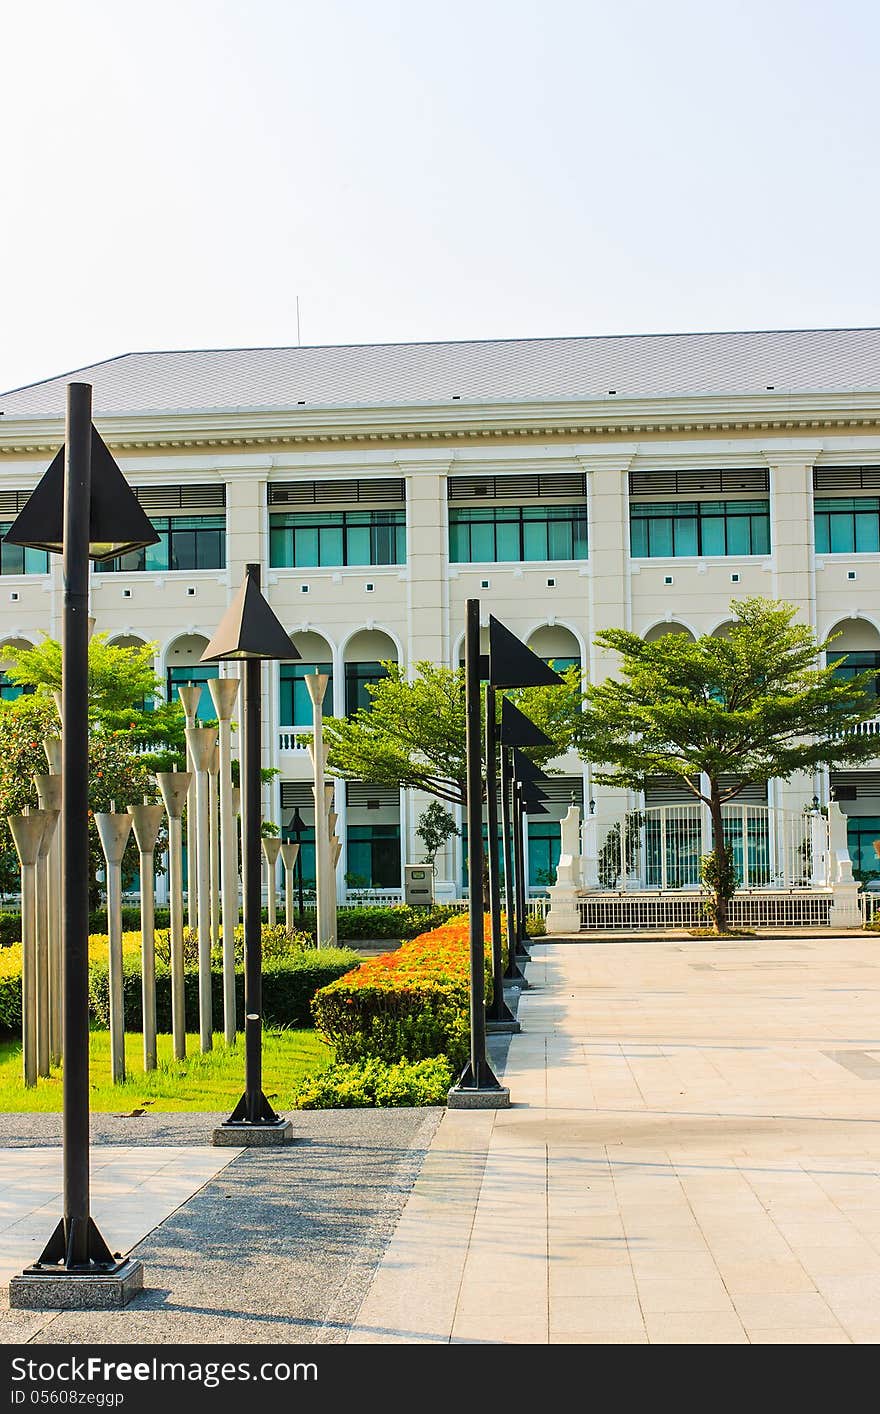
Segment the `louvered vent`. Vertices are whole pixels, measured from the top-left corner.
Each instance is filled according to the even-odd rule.
[[[364,782],[348,781],[346,785],[346,795],[347,805],[352,808],[398,809],[400,797],[398,790],[377,787]]]
[[[675,776],[654,776],[646,782],[644,795],[646,807],[653,807],[667,805],[698,804],[697,798],[692,793],[683,780]]]
[[[743,804],[767,804],[768,787],[766,783],[749,783],[728,803],[732,806]],[[719,784],[722,794],[737,782],[738,778],[732,775],[722,775],[719,779]]]
[[[831,772],[830,783],[838,800],[867,799],[880,800],[880,771],[859,771],[857,772]]]
[[[356,503],[370,505],[405,505],[405,481],[401,478],[355,478],[313,481],[270,483],[268,490],[270,506],[323,506]]]
[[[313,810],[314,800],[311,783],[295,781],[281,782],[280,795],[280,801],[282,810],[293,810],[298,808],[302,811],[307,808]]]
[[[224,510],[226,502],[225,485],[222,481],[184,486],[152,486],[135,488],[135,494],[139,502],[148,515],[164,515],[184,513],[196,514],[206,512]]]
[[[813,481],[814,491],[818,493],[831,493],[835,492],[848,493],[862,491],[880,492],[880,466],[854,466],[826,467],[813,468]]]
[[[24,506],[31,495],[31,491],[17,491],[1,490],[0,495],[0,518],[4,519],[16,515]]]
[[[584,802],[584,785],[582,777],[551,776],[546,780],[539,781],[540,790],[548,805],[562,805],[563,811],[573,803],[582,811]]]
[[[678,495],[696,498],[719,496],[738,493],[761,494],[769,492],[769,470],[760,468],[744,469],[662,470],[631,472],[629,478],[630,496],[634,498],[659,499],[669,496]]]
[[[498,476],[453,476],[448,479],[448,500],[453,501],[474,501],[498,499],[521,501],[554,498],[570,501],[586,497],[586,476],[582,473],[554,473],[548,474]]]

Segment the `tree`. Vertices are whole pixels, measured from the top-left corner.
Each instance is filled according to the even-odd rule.
[[[372,703],[349,718],[326,718],[323,734],[329,747],[328,768],[335,775],[390,788],[414,788],[454,805],[466,802],[464,671],[424,661],[415,664],[415,676],[408,680],[397,663],[383,663],[388,676],[368,686]],[[576,735],[583,697],[579,668],[564,669],[562,686],[533,688],[509,694],[553,741],[553,747],[529,753],[538,765],[565,751]]]
[[[736,886],[731,852],[725,847],[722,808],[749,784],[789,778],[797,773],[874,758],[876,741],[851,729],[876,713],[872,670],[847,680],[835,676],[834,666],[817,666],[833,639],[818,642],[811,628],[795,622],[795,607],[782,602],[753,598],[731,602],[734,620],[727,637],[667,634],[650,643],[623,629],[599,632],[595,642],[621,655],[620,676],[587,688],[587,709],[579,721],[578,746],[581,754],[595,763],[594,779],[605,784],[641,790],[650,775],[678,776],[693,796],[710,807],[712,852],[704,861],[703,878],[712,895],[708,909],[721,933],[729,928],[729,900]]]
[[[415,831],[416,835],[422,840],[425,850],[425,863],[433,867],[439,850],[443,847],[447,840],[460,834],[452,814],[442,806],[438,800],[433,800],[419,818]]]
[[[57,713],[50,697],[30,694],[0,705],[0,856],[17,873],[13,844],[7,821],[8,815],[21,813],[26,806],[37,807],[38,799],[33,780],[34,774],[47,774],[48,766],[42,742],[44,736],[58,732]],[[134,754],[122,736],[95,729],[89,735],[89,814],[109,810],[113,801],[119,811],[147,796],[156,799],[156,784],[144,757]],[[90,907],[98,907],[100,898],[96,878],[97,871],[105,866],[96,827],[90,820]],[[136,845],[131,841],[122,864],[126,872],[136,870],[138,859]]]
[[[180,702],[166,703],[160,697],[162,685],[152,666],[156,644],[123,646],[107,643],[107,634],[97,633],[90,639],[88,651],[88,707],[90,724],[126,743],[149,771],[185,769],[185,718]],[[62,648],[58,640],[47,637],[39,644],[28,648],[4,647],[4,668],[8,679],[44,700],[61,687]]]

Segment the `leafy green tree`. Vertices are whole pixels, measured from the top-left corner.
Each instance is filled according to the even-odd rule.
[[[7,816],[22,812],[26,806],[37,807],[38,799],[33,780],[35,774],[47,774],[48,766],[42,743],[44,735],[58,733],[57,713],[50,697],[30,694],[0,705],[0,853],[15,876],[17,868]],[[121,735],[94,729],[89,735],[89,815],[110,809],[113,801],[118,811],[145,798],[157,799],[157,787],[145,758],[134,753]],[[90,820],[90,907],[97,908],[101,900],[95,875],[104,863],[95,824]],[[127,848],[123,866],[126,872],[136,870],[138,857],[133,841]]]
[[[833,639],[818,642],[811,628],[795,622],[795,607],[782,602],[750,598],[730,604],[734,620],[727,637],[666,634],[649,643],[622,628],[599,632],[595,642],[620,654],[620,675],[587,688],[587,709],[579,720],[578,745],[581,755],[595,763],[594,779],[610,785],[641,790],[650,775],[677,775],[694,797],[709,806],[713,857],[704,861],[703,876],[712,895],[708,909],[719,931],[728,930],[729,902],[736,885],[730,851],[725,848],[722,807],[750,784],[875,757],[876,741],[851,729],[876,713],[873,670],[847,680],[835,676],[834,666],[817,666]]]
[[[162,685],[153,668],[155,644],[125,646],[107,643],[107,633],[96,633],[90,639],[88,654],[88,706],[90,723],[127,744],[132,751],[142,757],[145,768],[150,771],[185,769],[185,718],[180,702],[166,703],[160,697]],[[29,648],[4,647],[5,669],[8,679],[45,700],[61,687],[62,648],[58,640],[46,637],[40,644]]]
[[[447,840],[460,834],[452,814],[442,806],[438,800],[433,800],[418,819],[415,831],[416,835],[422,840],[425,851],[425,862],[433,867],[438,852],[445,844]]]
[[[388,676],[369,686],[371,704],[347,718],[326,718],[323,733],[329,748],[329,771],[339,776],[390,788],[415,788],[448,803],[463,804],[466,796],[464,672],[424,661],[415,664],[415,675],[409,680],[395,662],[383,664]],[[575,667],[562,671],[563,685],[529,689],[509,694],[552,740],[552,748],[529,752],[538,765],[565,751],[576,737],[583,696],[579,669]]]

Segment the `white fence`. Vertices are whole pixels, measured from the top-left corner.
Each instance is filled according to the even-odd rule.
[[[615,896],[604,894],[586,895],[579,900],[582,930],[627,930],[708,926],[709,921],[704,908],[706,894],[682,893],[676,896],[652,894],[621,893]],[[827,926],[834,896],[829,892],[774,891],[738,893],[731,902],[730,921],[732,926],[776,927]]]
[[[700,857],[710,851],[711,831],[707,809],[698,804],[654,807],[631,811],[609,828],[598,844],[595,861],[587,860],[587,873],[595,872],[596,879],[588,879],[588,887],[628,892],[700,889]],[[831,882],[828,820],[817,812],[789,813],[764,806],[731,802],[722,808],[726,844],[732,851],[741,889],[816,889]]]

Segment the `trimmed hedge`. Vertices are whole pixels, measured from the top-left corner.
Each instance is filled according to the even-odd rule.
[[[452,919],[462,916],[459,911],[444,905],[437,905],[432,908],[415,908],[405,905],[382,905],[341,909],[338,913],[338,939],[352,941],[376,938],[411,939]],[[20,913],[4,912],[0,914],[0,948],[20,941]],[[140,907],[127,905],[122,909],[123,931],[138,931],[140,927]],[[91,934],[105,934],[107,930],[106,910],[99,910],[90,914],[89,930]],[[155,926],[158,931],[170,927],[168,907],[157,907],[155,911]],[[314,909],[305,909],[304,928],[314,937],[316,924]],[[263,922],[267,921],[267,910],[263,909]]]
[[[0,948],[20,941],[21,921],[19,912],[2,912],[0,916]],[[140,906],[125,905],[122,910],[122,923],[123,931],[140,931]],[[89,913],[89,934],[107,934],[107,917],[106,910],[102,909]],[[167,929],[170,925],[170,915],[168,907],[155,907],[155,929]]]
[[[345,1063],[374,1058],[391,1063],[401,1060],[414,1061],[444,1055],[455,1068],[465,1063],[469,1049],[469,974],[468,917],[459,914],[454,921],[401,945],[399,950],[369,960],[316,994],[311,1009],[317,1028],[334,1047],[337,1061]],[[486,997],[491,1000],[491,952],[486,958]],[[484,937],[489,933],[489,918],[484,919]]]
[[[320,949],[264,960],[262,977],[263,1019],[267,1026],[311,1026],[310,1004],[317,990],[350,971],[358,957],[347,949]],[[129,958],[124,961],[123,986],[125,1027],[132,1031],[142,1030],[142,993],[140,968],[137,959]],[[90,1011],[94,1022],[104,1028],[109,1027],[108,968],[105,962],[91,963],[89,974]],[[170,969],[157,960],[156,971],[157,1009],[157,1030],[169,1034],[172,1029]],[[189,967],[185,973],[185,1014],[187,1031],[199,1030],[198,970]],[[222,1028],[223,1006],[222,968],[216,965],[212,969],[212,1007],[215,1029]],[[236,995],[238,1023],[243,1026],[244,1009],[243,1005],[244,987],[243,970],[236,971]]]

